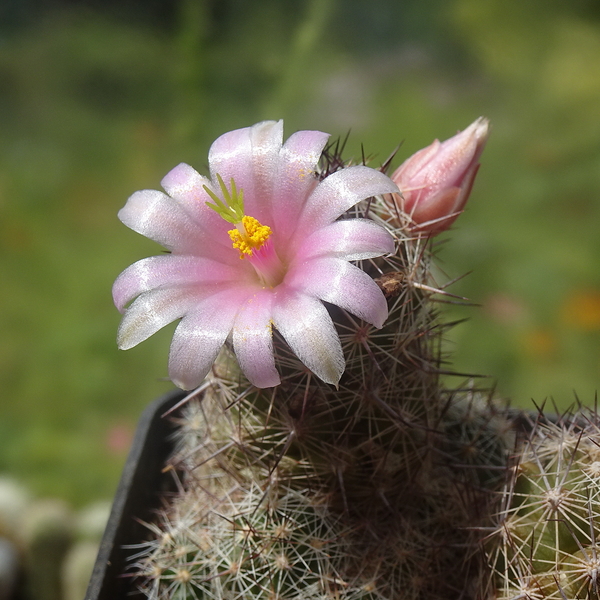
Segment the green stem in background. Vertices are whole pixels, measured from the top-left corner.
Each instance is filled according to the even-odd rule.
[[[314,48],[325,30],[334,7],[336,0],[310,0],[307,5],[306,17],[300,21],[290,46],[290,52],[280,77],[279,84],[265,104],[263,114],[266,118],[283,117],[289,109],[294,100],[301,94],[305,80],[304,73],[309,70]]]
[[[174,89],[176,93],[173,105],[173,141],[176,146],[182,144],[193,143],[202,138],[200,129],[203,122],[204,109],[206,102],[204,91],[205,67],[205,44],[208,27],[207,4],[206,0],[184,0],[180,3],[178,23],[178,29],[175,39],[175,51],[176,85]]]

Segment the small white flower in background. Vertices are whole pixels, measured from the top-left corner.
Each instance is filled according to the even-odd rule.
[[[209,154],[210,180],[183,163],[174,169],[161,181],[166,193],[147,189],[133,194],[118,216],[126,226],[164,246],[171,254],[146,258],[130,266],[117,279],[112,290],[115,304],[124,314],[118,333],[118,346],[124,350],[135,346],[172,321],[182,319],[174,332],[169,361],[169,376],[180,388],[193,389],[202,382],[226,340],[230,337],[239,365],[252,384],[263,389],[280,383],[273,352],[272,327],[276,328],[305,366],[327,383],[337,384],[346,366],[339,338],[323,301],[334,304],[379,328],[387,318],[387,306],[383,294],[371,277],[349,261],[376,257],[394,251],[393,237],[384,229],[368,219],[337,219],[356,203],[370,196],[398,192],[396,185],[379,171],[363,166],[346,167],[319,181],[316,175],[317,164],[329,135],[318,131],[299,131],[283,143],[283,123],[268,121],[221,135],[212,145]]]

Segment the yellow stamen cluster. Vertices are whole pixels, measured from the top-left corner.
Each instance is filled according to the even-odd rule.
[[[246,255],[252,256],[253,249],[260,249],[272,233],[271,228],[261,224],[258,220],[253,217],[247,216],[242,216],[241,227],[227,231],[233,243],[233,247],[240,251],[240,259]]]

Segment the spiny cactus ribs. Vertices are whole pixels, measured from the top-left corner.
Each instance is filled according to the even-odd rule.
[[[440,342],[447,325],[438,319],[438,300],[453,299],[435,283],[431,270],[432,240],[410,234],[410,221],[389,199],[372,198],[352,210],[384,225],[394,236],[398,249],[394,256],[366,261],[361,266],[378,281],[388,300],[389,318],[380,331],[338,308],[330,307],[344,350],[346,369],[337,389],[313,376],[275,333],[275,348],[282,384],[261,391],[246,382],[226,348],[203,386],[178,417],[177,450],[170,462],[181,490],[150,528],[153,538],[138,547],[130,565],[148,599],[315,599],[366,600],[478,598],[486,584],[486,571],[480,552],[481,529],[489,525],[491,492],[501,484],[507,449],[513,447],[511,422],[485,396],[472,389],[445,390],[439,376],[446,371]],[[345,167],[338,148],[331,146],[324,152],[323,175]]]

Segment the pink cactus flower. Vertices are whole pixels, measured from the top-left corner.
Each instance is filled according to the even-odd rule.
[[[489,121],[484,118],[479,118],[463,131],[443,142],[436,140],[407,159],[392,175],[392,179],[398,186],[402,194],[393,196],[393,201],[413,219],[416,231],[433,235],[448,229],[462,211],[470,194],[479,165],[479,159],[488,137]]]
[[[280,383],[273,352],[272,327],[276,328],[305,366],[327,383],[337,384],[346,366],[338,334],[323,302],[333,303],[379,328],[388,316],[385,297],[370,276],[349,261],[371,258],[394,251],[391,234],[369,219],[337,219],[357,202],[374,195],[397,192],[398,188],[384,174],[364,166],[351,166],[318,181],[315,168],[329,135],[318,131],[298,131],[283,143],[283,123],[268,121],[224,134],[214,142],[209,151],[210,180],[186,164],[179,164],[161,181],[166,193],[147,189],[133,194],[118,215],[126,226],[166,247],[171,253],[142,259],[122,272],[113,285],[114,303],[124,314],[118,333],[118,346],[123,349],[132,348],[175,319],[182,319],[175,331],[170,350],[169,375],[176,385],[187,390],[197,387],[209,371],[225,341],[230,340],[240,367],[252,384],[263,389]]]

